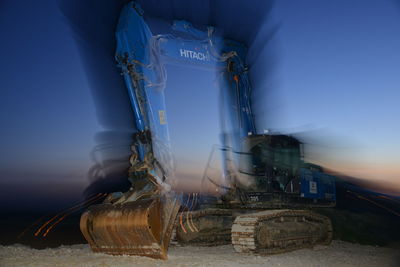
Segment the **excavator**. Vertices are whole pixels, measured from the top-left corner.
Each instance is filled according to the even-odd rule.
[[[232,244],[235,251],[265,255],[284,252],[320,244],[330,244],[332,237],[332,225],[328,218],[313,211],[314,207],[333,207],[336,201],[335,178],[323,172],[322,167],[303,161],[303,143],[293,136],[266,131],[261,134],[257,132],[251,102],[251,86],[246,58],[247,50],[245,44],[225,38],[213,27],[194,27],[189,21],[177,20],[170,23],[148,18],[138,3],[130,2],[122,8],[116,32],[116,60],[121,71],[130,99],[136,127],[133,137],[128,175],[131,187],[128,191],[110,193],[103,203],[91,206],[81,215],[80,228],[93,251],[115,255],[137,255],[167,260],[168,248],[172,240],[181,244],[202,245]],[[210,194],[205,192],[181,193],[175,192],[171,182],[174,176],[174,167],[167,118],[165,95],[167,75],[165,67],[169,64],[178,64],[185,67],[210,71],[216,74],[220,93],[221,143],[217,149],[222,158],[220,176],[215,178],[205,170],[201,185],[211,185],[219,194]]]

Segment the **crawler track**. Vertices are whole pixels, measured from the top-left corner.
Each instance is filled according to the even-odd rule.
[[[320,244],[329,244],[332,239],[332,226],[330,221],[327,217],[305,210],[268,210],[264,211],[237,216],[233,224],[231,233],[232,237],[232,241],[235,251],[240,252],[263,254],[270,254],[281,253]]]
[[[178,215],[175,223],[176,241],[181,244],[188,244],[204,246],[211,246],[227,244],[231,244],[231,228],[234,218],[231,210],[223,209],[206,209],[190,212],[182,212]]]

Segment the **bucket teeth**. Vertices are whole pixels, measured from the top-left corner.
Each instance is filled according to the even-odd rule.
[[[174,221],[179,208],[179,205],[176,199],[167,199],[159,197],[155,197],[117,205],[109,204],[105,204],[97,205],[92,207],[82,215],[80,225],[81,231],[91,247],[93,251],[116,255],[122,255],[120,254],[146,256],[159,259],[166,259],[169,243]]]

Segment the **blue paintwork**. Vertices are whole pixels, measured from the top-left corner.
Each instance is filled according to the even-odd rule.
[[[116,58],[122,71],[129,94],[138,131],[150,130],[152,135],[152,144],[148,146],[137,142],[136,147],[140,160],[150,153],[162,164],[167,164],[159,160],[163,154],[161,150],[170,148],[164,93],[165,87],[165,64],[177,64],[192,67],[206,69],[216,72],[221,92],[221,107],[222,133],[221,142],[223,147],[230,147],[234,151],[240,151],[243,140],[249,135],[256,134],[250,98],[251,94],[251,87],[245,63],[247,48],[244,44],[231,40],[225,39],[214,33],[215,28],[209,27],[205,30],[196,29],[187,21],[177,20],[172,23],[166,33],[160,33],[153,35],[143,16],[143,11],[137,3],[131,2],[122,9],[120,18],[116,33],[117,47]],[[333,177],[323,173],[300,168],[301,196],[305,198],[330,200],[335,202],[335,181]],[[227,171],[227,158],[232,159],[238,167],[240,158],[228,150],[222,152],[225,175]],[[229,60],[232,64],[229,71],[228,66]],[[156,175],[155,170],[149,170],[152,174]],[[163,167],[168,170],[168,165]]]
[[[146,89],[145,84],[141,81],[136,91],[130,74],[128,73],[127,65],[122,59],[127,56],[126,60],[130,63],[133,59],[139,61],[145,64],[150,64],[150,56],[147,48],[149,41],[152,36],[150,30],[144,22],[139,12],[142,12],[139,5],[132,3],[122,9],[116,33],[117,46],[116,59],[121,67],[127,89],[129,94],[138,131],[143,131],[149,128],[149,119],[147,115],[147,111],[142,111],[139,107],[138,94],[139,90],[143,95]],[[144,155],[150,151],[145,151],[144,145],[138,144],[137,147],[140,161],[144,159]],[[134,66],[137,68],[137,72],[143,74],[150,71],[140,66]]]
[[[336,201],[336,196],[335,177],[318,171],[314,171],[304,168],[299,169],[301,187],[300,191],[301,193],[301,197],[307,198],[316,199],[326,200],[334,202]]]
[[[169,138],[164,95],[165,83],[163,75],[165,64],[183,64],[187,66],[209,69],[220,74],[220,86],[225,104],[225,116],[234,131],[230,133],[229,144],[225,143],[226,139],[222,139],[224,146],[231,146],[235,151],[239,151],[242,139],[248,135],[256,132],[250,101],[250,84],[245,65],[245,60],[247,53],[247,48],[243,44],[230,40],[225,39],[215,34],[209,34],[215,30],[211,27],[204,31],[195,28],[187,21],[174,21],[168,33],[153,35],[143,16],[143,11],[137,3],[131,2],[122,9],[116,33],[117,46],[116,53],[116,58],[123,74],[126,86],[128,90],[138,131],[151,130],[153,142],[151,146],[138,143],[136,147],[140,160],[144,160],[145,155],[152,153],[156,159],[160,156],[160,145],[169,149]],[[234,61],[232,72],[227,71],[227,60]],[[223,55],[234,53],[236,55],[228,57],[223,57]],[[160,117],[160,111],[164,115]]]

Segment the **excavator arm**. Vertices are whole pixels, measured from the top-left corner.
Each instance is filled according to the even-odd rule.
[[[115,57],[122,74],[129,96],[135,121],[136,131],[133,135],[132,155],[130,159],[129,179],[132,185],[129,191],[122,193],[111,193],[102,204],[90,207],[82,216],[80,226],[83,234],[93,251],[116,254],[140,255],[163,259],[167,258],[167,251],[174,222],[180,206],[180,198],[170,190],[169,182],[174,176],[164,95],[166,84],[165,64],[179,63],[189,67],[201,68],[215,71],[220,76],[220,85],[229,96],[229,106],[235,110],[234,114],[240,118],[240,126],[246,134],[254,129],[249,101],[249,84],[245,67],[242,63],[246,54],[246,49],[242,44],[214,36],[214,28],[210,27],[205,31],[198,30],[185,21],[174,21],[166,33],[154,35],[145,19],[143,10],[137,3],[131,2],[122,9],[116,32],[117,49]],[[225,166],[226,172],[229,166]]]

